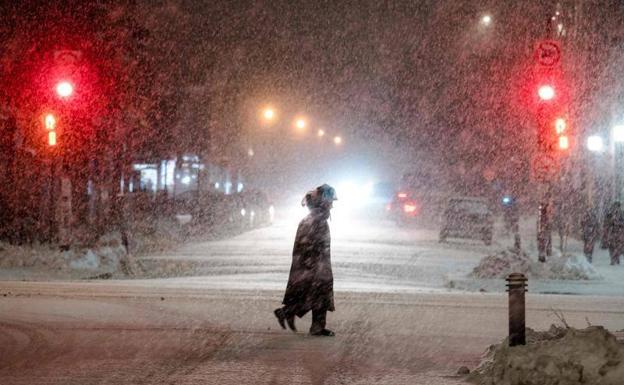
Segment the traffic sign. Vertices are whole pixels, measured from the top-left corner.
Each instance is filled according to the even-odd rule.
[[[545,40],[537,43],[536,46],[535,53],[536,59],[538,64],[545,67],[551,67],[556,66],[560,62],[561,56],[561,50],[558,42],[551,40]]]

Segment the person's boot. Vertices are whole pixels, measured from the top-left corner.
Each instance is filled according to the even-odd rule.
[[[297,332],[297,329],[295,323],[295,317],[296,316],[292,315],[288,317],[286,317],[286,322],[288,326],[293,332]]]
[[[278,322],[282,329],[286,329],[285,321],[286,319],[284,312],[282,308],[279,308],[274,310],[274,314],[276,317],[278,321]]]
[[[313,332],[310,332],[310,335],[315,336],[326,336],[331,337],[335,336],[335,333],[332,331],[328,329],[321,329],[321,330]]]

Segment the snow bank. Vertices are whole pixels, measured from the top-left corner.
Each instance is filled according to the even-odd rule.
[[[67,272],[73,270],[93,272],[118,272],[127,258],[125,247],[120,243],[120,234],[112,233],[100,238],[93,248],[79,249],[74,249],[67,251],[61,251],[53,249],[46,245],[16,246],[0,242],[0,268],[24,268],[45,271]]]
[[[511,272],[523,273],[531,278],[561,280],[601,280],[603,278],[590,263],[587,262],[585,258],[574,255],[568,255],[560,257],[549,257],[545,263],[539,262],[531,259],[529,255],[522,251],[517,251],[513,249],[499,251],[497,254],[485,256],[473,270],[469,277],[478,278],[494,278],[505,279]]]
[[[527,345],[523,346],[509,347],[507,338],[500,344],[490,347],[480,365],[467,378],[470,382],[481,385],[527,385],[531,384],[548,385],[621,385],[624,381],[624,345],[616,340],[615,336],[600,326],[591,326],[585,329],[561,328],[553,325],[548,332],[536,332],[527,328]]]

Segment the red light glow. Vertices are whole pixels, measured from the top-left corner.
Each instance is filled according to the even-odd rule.
[[[73,85],[70,83],[66,81],[62,81],[57,84],[56,89],[57,94],[61,97],[64,98],[70,97],[73,93]]]
[[[406,204],[405,204],[403,208],[405,213],[409,214],[413,214],[416,212],[417,208],[418,207],[414,204],[410,203]]]
[[[539,87],[538,91],[538,95],[541,99],[546,101],[549,100],[553,99],[555,96],[555,91],[553,87],[549,85],[543,85]]]

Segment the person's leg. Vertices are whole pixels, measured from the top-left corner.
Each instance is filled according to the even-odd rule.
[[[335,334],[334,332],[325,328],[326,324],[326,319],[327,309],[320,310],[312,310],[312,324],[310,328],[310,334],[316,336],[334,336]]]
[[[324,310],[313,310],[312,313],[312,323],[310,329],[310,333],[313,334],[317,333],[325,329],[326,323],[326,316],[327,310],[323,309]]]
[[[275,315],[278,320],[278,322],[283,329],[286,329],[286,323],[293,332],[297,331],[295,324],[295,319],[296,309],[290,306],[285,305],[281,308],[275,309],[274,312]]]

